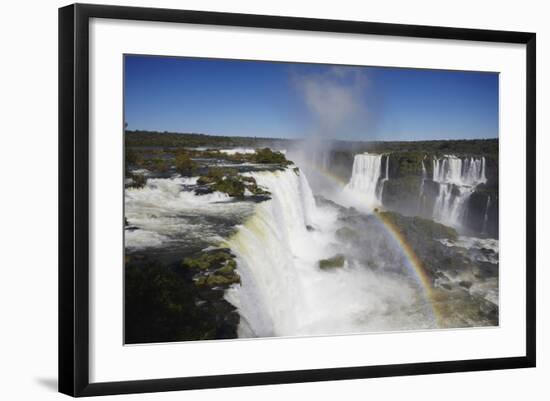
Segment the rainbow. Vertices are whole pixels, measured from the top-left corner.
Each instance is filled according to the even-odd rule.
[[[419,285],[422,289],[425,297],[431,309],[434,320],[438,328],[442,327],[442,314],[438,307],[439,303],[437,301],[434,293],[432,281],[429,274],[422,261],[396,225],[376,209],[374,209],[373,214],[385,229],[401,251],[407,262],[407,267],[415,276]],[[347,183],[342,178],[327,170],[317,165],[310,164],[309,166],[340,186],[344,187]]]
[[[375,209],[374,214],[383,225],[402,251],[408,263],[409,269],[413,271],[423,289],[426,298],[429,302],[437,327],[442,327],[442,320],[441,313],[438,307],[437,308],[438,303],[435,298],[432,282],[427,270],[424,265],[421,259],[420,259],[399,229],[393,222]]]

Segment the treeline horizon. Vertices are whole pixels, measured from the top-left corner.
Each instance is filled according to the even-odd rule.
[[[284,138],[216,135],[197,133],[139,130],[127,130],[125,132],[125,146],[136,147],[150,146],[155,147],[260,147],[274,145],[284,146],[298,143],[309,140],[304,138]],[[405,141],[401,140],[392,141],[378,140],[349,140],[329,139],[323,140],[331,143],[331,147],[337,150],[348,150],[382,152],[402,151],[438,153],[453,152],[460,154],[484,154],[493,155],[498,154],[498,138],[487,138],[485,139],[450,139],[416,140]]]

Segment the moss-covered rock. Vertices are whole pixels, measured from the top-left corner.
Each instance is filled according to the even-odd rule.
[[[191,270],[195,278],[195,285],[199,287],[218,287],[216,286],[226,287],[235,284],[240,283],[240,277],[236,271],[237,265],[233,256],[228,249],[220,249],[201,253],[199,256],[185,258],[182,263],[185,268]]]
[[[235,270],[237,267],[236,261],[233,259],[229,259],[224,266],[216,270],[215,273],[219,275],[231,276],[235,274]]]
[[[256,180],[252,177],[240,175],[236,169],[230,168],[211,167],[208,170],[207,174],[202,176],[197,180],[197,184],[209,186],[212,190],[222,192],[234,197],[243,197],[246,189],[254,195],[269,195],[269,192],[257,185]]]
[[[197,286],[202,287],[216,287],[220,286],[223,287],[227,287],[231,285],[240,283],[240,276],[237,274],[228,275],[216,274],[211,274],[213,275],[203,276],[198,278],[196,284]]]
[[[323,259],[319,261],[319,268],[323,270],[329,270],[337,268],[342,268],[345,262],[345,258],[343,254],[338,254],[328,259]]]
[[[244,196],[245,188],[246,188],[243,182],[239,178],[235,177],[224,177],[224,178],[214,183],[212,186],[213,190],[225,193],[232,197],[240,197]]]
[[[184,267],[192,269],[201,270],[213,270],[218,269],[225,266],[234,261],[233,257],[229,251],[225,249],[216,250],[207,252],[203,252],[199,255],[195,257],[188,257],[184,259],[182,263]]]

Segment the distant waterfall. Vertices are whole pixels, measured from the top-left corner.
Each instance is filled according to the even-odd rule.
[[[433,215],[436,220],[455,226],[460,226],[465,216],[467,202],[477,185],[487,182],[485,170],[485,158],[459,158],[455,156],[449,155],[439,159],[433,159],[433,181],[439,183],[439,192],[434,205]]]
[[[436,182],[448,184],[454,184],[460,186],[474,186],[488,182],[485,173],[485,157],[477,158],[466,158],[462,159],[455,156],[450,155],[440,159],[433,159],[433,180]]]
[[[389,155],[387,155],[385,161],[385,173],[384,177],[380,180],[378,184],[377,195],[377,200],[378,198],[380,205],[382,202],[382,195],[384,187],[385,181],[386,183],[389,179]]]
[[[482,229],[482,233],[486,234],[487,232],[487,227],[489,219],[489,211],[491,204],[491,196],[489,195],[488,194],[487,201],[484,216],[483,226]]]
[[[382,161],[384,156],[379,154],[373,154],[365,153],[355,155],[354,160],[351,179],[345,188],[346,191],[354,193],[361,196],[361,201],[370,206],[380,205],[381,203],[384,182],[389,179],[389,155],[386,157],[385,174],[382,178]]]
[[[421,162],[422,172],[422,179],[419,193],[418,202],[418,213],[422,213],[423,204],[424,198],[424,192],[425,182],[427,178],[427,172],[424,161],[426,157],[425,155],[424,158]]]

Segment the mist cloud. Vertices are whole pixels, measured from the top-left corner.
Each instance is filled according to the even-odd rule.
[[[325,137],[336,137],[345,132],[349,134],[351,130],[357,130],[366,125],[368,112],[365,99],[365,95],[368,85],[368,81],[365,73],[356,68],[350,67],[332,67],[321,73],[301,74],[295,74],[293,80],[298,96],[308,111],[312,126],[316,134]]]

